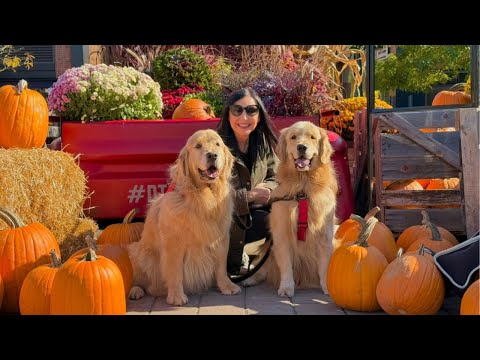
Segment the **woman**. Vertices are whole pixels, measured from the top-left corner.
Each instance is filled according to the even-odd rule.
[[[245,88],[232,93],[227,100],[224,108],[223,115],[217,127],[218,132],[235,157],[232,178],[232,184],[235,190],[235,209],[234,220],[230,233],[230,248],[228,258],[227,269],[230,274],[238,274],[242,265],[243,248],[245,244],[262,239],[268,236],[268,229],[267,216],[269,212],[269,206],[259,207],[267,204],[272,190],[277,186],[275,179],[275,171],[278,159],[274,151],[277,139],[273,126],[263,103],[255,91],[250,88]],[[255,208],[250,207],[255,204]]]

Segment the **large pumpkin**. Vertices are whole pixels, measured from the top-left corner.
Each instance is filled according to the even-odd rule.
[[[480,315],[480,278],[471,284],[467,289],[462,298],[460,308],[460,315]]]
[[[132,219],[133,220],[138,210],[134,208],[126,215],[122,223],[118,224],[112,224],[106,227],[101,233],[97,240],[97,244],[109,244],[113,245],[126,246],[131,243],[139,241],[144,227],[144,222],[138,222],[132,223]]]
[[[3,300],[1,307],[2,312],[19,312],[19,296],[24,279],[31,270],[40,265],[50,263],[50,253],[53,248],[60,255],[60,251],[56,239],[52,232],[42,224],[38,223],[33,223],[26,225],[14,214],[9,210],[0,207],[0,219],[6,222],[11,227],[0,231],[0,275],[3,279],[5,289]]]
[[[92,248],[97,255],[103,256],[113,261],[117,265],[121,272],[125,288],[125,295],[128,295],[133,282],[133,268],[126,248],[116,245],[95,243],[94,239],[91,236],[87,235],[85,239],[88,247],[79,250],[70,256],[70,258],[66,261],[78,261]]]
[[[175,110],[172,116],[172,119],[196,119],[203,120],[210,119],[216,117],[210,105],[199,99],[189,99],[182,102]]]
[[[103,256],[97,256],[92,248],[85,255],[77,261],[67,260],[58,270],[52,284],[50,313],[53,315],[122,315],[126,313],[126,298],[122,275],[117,265],[111,260]]]
[[[378,283],[376,290],[377,299],[380,305],[385,312],[392,315],[429,315],[436,314],[440,308],[444,300],[445,288],[443,278],[432,259],[424,255],[424,247],[423,244],[417,253],[409,253],[397,258],[389,264],[383,273]]]
[[[46,140],[48,133],[48,125],[49,121],[48,106],[43,96],[38,91],[27,89],[27,82],[21,79],[16,86],[10,85],[5,85],[0,88],[0,147],[7,148],[29,148],[42,147]]]
[[[51,253],[52,263],[49,265],[45,264],[37,267],[30,271],[25,278],[21,288],[19,302],[20,313],[23,315],[50,315],[50,305],[51,291],[54,278],[61,264],[62,263],[53,249]]]
[[[345,243],[335,250],[330,259],[327,271],[327,286],[331,299],[339,306],[348,309],[358,311],[376,311],[381,309],[376,298],[376,288],[379,280],[388,263],[384,255],[375,247],[367,244],[377,221],[376,217],[372,217],[362,226],[362,230],[354,243],[350,242]]]
[[[432,102],[433,107],[434,106],[448,105],[455,104],[468,104],[472,101],[470,95],[460,91],[453,91],[443,90],[436,94]]]

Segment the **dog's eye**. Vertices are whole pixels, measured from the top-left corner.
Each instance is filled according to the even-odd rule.
[[[196,149],[199,149],[203,146],[199,143],[197,143],[195,146]]]
[[[217,141],[216,146],[220,146],[220,143],[218,142]]]
[[[311,139],[316,140],[314,136],[312,134]]]
[[[297,139],[296,138],[296,135],[294,135],[290,138],[293,140]]]

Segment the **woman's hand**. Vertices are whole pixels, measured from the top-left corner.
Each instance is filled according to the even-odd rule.
[[[253,202],[257,204],[263,204],[261,205],[267,204],[270,198],[270,195],[271,191],[269,188],[265,187],[265,183],[260,183],[253,189],[247,192],[247,196],[248,202]]]

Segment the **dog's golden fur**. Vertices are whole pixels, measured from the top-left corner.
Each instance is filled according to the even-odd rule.
[[[338,186],[335,172],[331,160],[333,149],[329,142],[327,132],[310,122],[302,121],[282,130],[279,139],[277,151],[280,162],[277,171],[277,180],[279,184],[271,194],[271,198],[282,198],[304,193],[308,200],[308,227],[304,241],[297,240],[298,206],[297,200],[273,202],[269,220],[273,243],[271,256],[255,275],[244,282],[245,285],[253,285],[265,279],[278,287],[278,295],[293,297],[295,286],[304,288],[321,287],[324,292],[328,294],[326,276],[328,264],[333,248],[333,234],[335,219],[336,195]]]
[[[193,134],[188,140],[171,169],[171,178],[175,185],[175,190],[158,196],[151,201],[146,217],[144,229],[140,241],[129,245],[128,249],[134,272],[133,286],[129,294],[130,299],[137,299],[143,296],[145,291],[154,296],[166,296],[166,302],[173,305],[185,305],[188,301],[187,294],[199,293],[216,284],[223,294],[235,294],[240,292],[240,287],[231,282],[226,271],[226,264],[229,245],[229,231],[232,219],[233,201],[229,180],[233,164],[233,157],[218,134],[212,130],[200,130]]]

